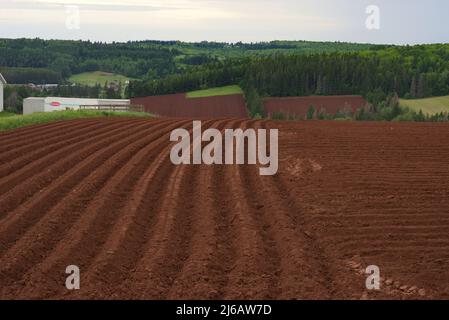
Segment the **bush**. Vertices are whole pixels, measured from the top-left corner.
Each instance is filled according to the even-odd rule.
[[[314,119],[316,110],[314,106],[312,105],[311,105],[308,110],[307,112],[306,119],[308,120],[312,120]]]
[[[407,112],[409,113],[405,113],[396,117],[393,121],[415,121],[415,113],[411,112]]]
[[[421,109],[419,112],[420,113],[415,113],[413,117],[414,121],[420,122],[424,122],[426,121],[426,117],[423,113]]]
[[[247,108],[251,117],[253,118],[257,115],[261,116],[262,117],[264,112],[263,107],[263,100],[255,89],[251,87],[245,90],[245,96]]]
[[[285,120],[286,118],[286,116],[281,112],[276,112],[272,114],[271,118],[274,120]]]
[[[339,117],[335,117],[334,120],[339,121],[353,121],[353,118],[348,116],[337,116]]]

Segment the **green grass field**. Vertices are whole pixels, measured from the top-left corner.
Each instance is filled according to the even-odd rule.
[[[83,85],[94,86],[99,83],[102,87],[106,82],[110,83],[116,81],[121,81],[123,86],[127,80],[132,80],[132,79],[122,75],[104,72],[98,71],[93,72],[89,72],[73,75],[69,78],[69,82]]]
[[[60,111],[45,113],[36,113],[29,115],[21,116],[23,115],[17,115],[5,117],[0,117],[0,132],[26,126],[41,124],[56,121],[79,119],[87,118],[121,116],[122,117],[152,117],[152,115],[148,113],[126,112],[98,111],[92,110],[83,110],[79,111]]]
[[[0,112],[0,118],[4,118],[11,117],[17,115],[14,113],[9,112],[5,111],[2,111],[4,112]]]
[[[187,98],[199,98],[203,97],[220,96],[226,95],[241,94],[243,93],[242,89],[238,86],[236,85],[232,85],[230,86],[220,87],[202,90],[194,91],[187,93]]]
[[[407,107],[412,110],[418,112],[421,110],[425,114],[433,115],[438,113],[445,112],[449,112],[449,96],[444,96],[442,97],[436,97],[421,99],[412,99],[408,100],[404,99],[400,99],[400,105],[403,107]]]

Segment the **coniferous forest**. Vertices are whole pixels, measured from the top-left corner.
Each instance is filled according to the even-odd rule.
[[[361,94],[373,101],[382,99],[390,93],[396,92],[402,98],[421,98],[449,94],[449,45],[428,45],[430,46],[390,47],[372,50],[348,53],[287,54],[275,54],[263,57],[244,58],[206,64],[188,72],[171,76],[158,80],[132,82],[129,91],[130,96],[167,94],[235,83],[240,83],[244,89],[255,88],[260,95],[273,96],[329,95],[352,94]]]

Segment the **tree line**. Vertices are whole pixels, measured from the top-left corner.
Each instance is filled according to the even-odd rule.
[[[269,54],[274,51],[297,52],[357,51],[370,48],[370,45],[333,42],[280,41],[253,43],[228,43],[208,42],[188,43],[177,41],[131,41],[123,43],[109,43],[85,41],[57,40],[44,40],[38,39],[0,39],[0,67],[9,68],[10,77],[14,79],[14,83],[44,83],[48,79],[48,74],[52,72],[51,80],[58,83],[69,78],[73,74],[95,71],[101,71],[121,74],[133,78],[145,80],[153,80],[183,73],[190,70],[191,66],[204,65],[227,59],[231,56],[238,57]],[[37,72],[45,75],[35,81]],[[24,69],[30,69],[28,73],[24,73]]]
[[[254,86],[260,94],[272,96],[293,96],[347,94],[361,94],[372,100],[376,100],[377,96],[385,96],[394,92],[404,98],[422,98],[432,96],[444,95],[449,93],[449,45],[430,45],[432,46],[396,47],[378,51],[371,51],[356,53],[338,53],[303,55],[278,55],[273,57],[253,59],[248,66],[243,80],[244,86]]]
[[[74,74],[99,70],[107,72],[122,74],[134,78],[156,78],[163,77],[176,72],[175,57],[182,53],[178,50],[155,44],[143,47],[138,43],[108,43],[84,41],[25,39],[0,39],[0,67],[25,68],[50,70],[58,74],[60,79],[65,79]],[[36,82],[42,83],[43,78]],[[25,82],[31,82],[31,78]]]
[[[0,72],[4,77],[8,83],[19,84],[25,84],[29,83],[40,84],[53,84],[60,83],[62,80],[61,74],[50,69],[46,68],[24,68],[4,67],[0,67]]]
[[[250,111],[260,111],[260,97],[270,96],[275,97],[319,95],[362,95],[375,106],[385,101],[389,95],[395,94],[402,98],[422,98],[449,94],[449,45],[422,45],[418,46],[396,46],[358,52],[339,52],[312,54],[279,54],[233,59],[203,65],[182,74],[158,80],[132,82],[129,88],[128,96],[160,95],[238,83],[242,86],[246,94]]]
[[[136,97],[162,95],[186,92],[194,90],[203,89],[234,84],[241,81],[245,71],[246,66],[249,62],[249,58],[244,59],[217,61],[196,67],[191,69],[187,72],[180,74],[172,75],[159,80],[143,81],[131,81],[126,91],[126,97]]]

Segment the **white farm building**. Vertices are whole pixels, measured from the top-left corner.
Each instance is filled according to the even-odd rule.
[[[7,84],[3,76],[0,73],[0,111],[1,113],[4,109],[4,86]]]
[[[74,98],[52,97],[33,97],[24,99],[23,104],[23,115],[39,112],[47,112],[67,110],[78,110],[82,106],[123,106],[130,105],[130,100],[118,99],[94,99]]]

